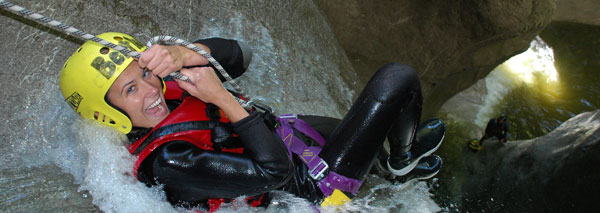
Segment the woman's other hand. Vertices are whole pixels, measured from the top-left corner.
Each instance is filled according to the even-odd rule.
[[[173,72],[180,70],[185,66],[204,65],[208,63],[208,60],[196,52],[182,46],[173,46],[157,45],[155,44],[141,54],[141,56],[138,62],[140,66],[149,69],[157,76],[164,77]],[[210,54],[210,51],[207,46],[197,43],[193,43],[197,46],[200,47]]]
[[[193,96],[203,101],[203,102],[217,104],[221,98],[229,93],[223,86],[217,75],[211,67],[197,67],[199,68],[185,69],[181,70],[182,74],[189,77],[189,81],[177,81],[180,87],[185,90]]]
[[[208,67],[197,67],[199,68],[186,69],[182,69],[181,73],[189,77],[189,81],[183,81],[177,80],[178,85],[193,96],[207,103],[211,103],[217,105],[229,119],[231,122],[236,122],[248,116],[248,112],[237,102],[232,94],[224,88],[222,83],[212,68]]]

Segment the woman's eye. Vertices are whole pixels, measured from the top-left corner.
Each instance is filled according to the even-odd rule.
[[[135,91],[136,87],[135,86],[131,86],[127,89],[127,93],[133,93]]]

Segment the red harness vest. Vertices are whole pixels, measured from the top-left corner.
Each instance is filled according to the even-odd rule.
[[[193,97],[186,97],[180,105],[146,135],[133,143],[128,148],[130,153],[138,156],[134,169],[135,175],[141,164],[150,153],[160,146],[167,142],[176,140],[189,142],[202,149],[207,150],[215,150],[211,137],[211,129],[215,126],[217,122],[228,123],[230,122],[219,109],[221,115],[219,121],[211,121],[206,112],[207,105],[203,102]],[[229,152],[242,153],[244,148],[238,148],[230,149],[224,148],[219,151]]]
[[[172,141],[185,141],[193,144],[197,147],[206,150],[215,150],[215,146],[211,140],[211,129],[220,123],[230,123],[229,119],[219,110],[214,112],[218,112],[220,118],[218,120],[212,119],[207,113],[207,104],[191,96],[185,98],[181,104],[174,110],[162,121],[143,137],[134,142],[127,147],[131,154],[139,156],[134,166],[134,173],[137,177],[139,167],[144,160],[148,156],[157,148],[166,143]],[[169,100],[178,99],[182,96],[183,91],[179,88],[175,82],[166,82],[167,90],[165,94],[165,99]],[[221,198],[213,198],[208,200],[209,207],[211,212],[217,209],[226,200]],[[263,195],[254,198],[250,197],[248,199],[250,206],[257,206],[261,204]],[[239,153],[243,153],[243,148],[218,148],[218,151]],[[233,137],[238,137],[234,133]]]

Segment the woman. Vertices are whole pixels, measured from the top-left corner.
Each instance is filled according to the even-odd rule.
[[[148,49],[132,37],[121,33],[103,33],[97,37],[142,53],[139,61],[90,41],[82,45],[66,62],[60,76],[61,90],[67,102],[82,116],[112,127],[127,135],[130,141],[128,150],[138,157],[134,170],[139,180],[149,185],[162,184],[171,203],[191,207],[207,204],[210,209],[216,209],[221,203],[243,195],[250,196],[247,201],[254,206],[266,202],[265,193],[275,190],[283,190],[317,203],[326,204],[341,204],[354,196],[382,148],[386,135],[390,142],[390,157],[382,160],[382,167],[395,175],[406,176],[422,173],[419,177],[430,177],[439,171],[442,159],[430,154],[438,148],[443,137],[443,124],[438,120],[432,121],[429,129],[439,131],[424,136],[412,146],[421,112],[421,97],[420,84],[415,71],[406,65],[392,64],[384,66],[374,75],[343,120],[318,116],[274,117],[270,113],[255,109],[247,111],[235,100],[235,94],[224,88],[219,77],[204,57],[184,47],[155,45]],[[252,54],[246,46],[236,41],[223,39],[196,40],[195,44],[211,54],[234,79],[246,71]],[[189,81],[174,80],[167,76],[178,69]]]

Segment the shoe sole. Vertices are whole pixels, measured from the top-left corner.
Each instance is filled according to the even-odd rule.
[[[435,156],[440,159],[439,164],[440,164],[438,169],[434,172],[425,176],[417,177],[415,177],[411,179],[405,181],[401,184],[408,184],[417,181],[421,180],[425,180],[433,178],[434,176],[438,174],[442,167],[443,162],[441,158],[438,156],[433,154],[429,156]]]
[[[430,179],[439,173],[439,170],[435,172],[430,175],[422,177],[418,177],[418,178],[411,179],[401,184],[409,184],[414,182],[417,181]]]
[[[393,169],[389,163],[389,160],[387,163],[388,170],[393,174],[398,176],[402,176],[407,174],[416,167],[416,166],[421,159],[422,158],[430,155],[438,149],[441,145],[445,137],[445,132],[444,132],[441,138],[439,143],[434,148],[429,151],[425,152],[424,154],[420,156],[416,159],[410,164],[402,169],[399,170]]]
[[[436,173],[440,173],[440,170],[442,169],[438,170],[433,173],[430,173],[432,174],[427,176],[415,178],[405,182],[407,182],[407,183],[411,181],[420,180],[425,180],[430,179],[434,176],[438,174]]]
[[[386,167],[385,169],[384,166],[378,161],[380,160],[376,160],[379,162],[375,162],[375,166],[377,170],[382,171],[388,171]]]

